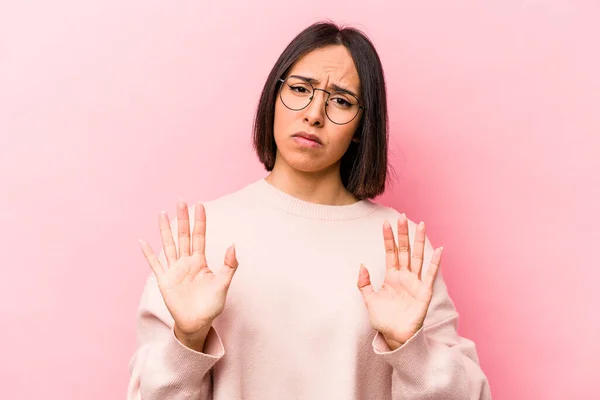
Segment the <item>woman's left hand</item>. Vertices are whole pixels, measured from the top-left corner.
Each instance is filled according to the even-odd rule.
[[[396,243],[390,223],[386,221],[383,226],[383,235],[386,254],[386,274],[381,290],[375,292],[371,284],[369,273],[365,266],[361,264],[358,281],[358,287],[362,295],[369,314],[370,325],[382,334],[389,347],[394,350],[401,346],[413,336],[423,325],[433,293],[433,285],[440,266],[443,247],[435,250],[425,276],[421,277],[425,244],[425,226],[422,221],[417,227],[412,256],[409,239],[407,217],[403,214],[398,220],[398,246]]]

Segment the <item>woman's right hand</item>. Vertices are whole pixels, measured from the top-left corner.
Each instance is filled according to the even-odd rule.
[[[174,320],[176,335],[182,340],[193,341],[202,345],[213,321],[224,309],[227,293],[238,265],[233,244],[228,248],[225,255],[224,264],[220,271],[216,274],[208,267],[205,255],[206,216],[204,207],[200,202],[195,205],[193,232],[190,239],[190,225],[188,207],[182,200],[177,208],[179,255],[174,241],[168,216],[164,211],[160,213],[159,223],[162,242],[167,265],[163,265],[146,242],[140,239],[141,248],[157,280],[160,291],[167,307]]]

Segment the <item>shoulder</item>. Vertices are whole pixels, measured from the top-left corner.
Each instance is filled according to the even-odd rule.
[[[408,221],[409,229],[416,227],[416,223],[412,220],[411,221],[410,215],[405,212],[392,207],[384,205],[380,203],[373,202],[375,210],[371,217],[379,220],[383,223],[384,220],[388,220],[394,229],[397,227],[397,223],[402,214],[405,213]]]
[[[196,204],[201,204],[205,210],[207,226],[214,226],[213,222],[217,221],[221,224],[226,221],[235,219],[247,210],[247,206],[252,200],[248,193],[251,184],[227,193],[208,199],[200,199],[187,203],[190,226],[191,230],[194,225],[196,210]],[[178,223],[177,217],[173,216],[170,220],[172,231],[176,231]]]
[[[202,199],[196,200],[205,208],[207,219],[216,219],[226,218],[246,212],[253,202],[252,189],[255,183],[250,183],[235,190],[209,199]],[[193,220],[193,214],[195,210],[195,203],[189,203],[190,220]]]
[[[382,224],[386,220],[390,223],[397,239],[398,220],[399,220],[403,212],[408,220],[408,228],[410,241],[413,242],[415,235],[417,226],[421,220],[412,220],[410,213],[387,206],[379,203],[373,202],[375,206],[375,210],[370,217],[376,219]],[[428,236],[426,234],[426,247],[431,248],[431,244]]]
[[[222,229],[230,229],[244,219],[244,216],[250,214],[256,202],[256,197],[254,194],[255,183],[249,183],[230,192],[208,199],[199,199],[192,203],[188,203],[189,218],[192,228],[195,220],[195,208],[196,203],[200,203],[204,208],[206,216],[206,222],[207,230],[213,230],[217,227],[222,227]],[[176,219],[171,222],[177,223]]]
[[[247,186],[235,190],[235,191],[224,194],[212,199],[200,200],[200,201],[206,210],[207,214],[212,214],[217,215],[223,213],[228,214],[232,212],[240,211],[246,207],[244,207],[250,200],[247,191]]]

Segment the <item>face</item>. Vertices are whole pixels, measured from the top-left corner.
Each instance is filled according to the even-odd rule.
[[[340,45],[314,50],[298,60],[292,67],[287,76],[298,76],[292,81],[288,80],[293,86],[282,83],[275,103],[274,136],[277,147],[275,168],[279,164],[284,163],[293,168],[305,172],[319,172],[331,169],[339,169],[340,160],[352,142],[362,116],[362,109],[358,109],[357,99],[340,89],[344,89],[355,94],[361,103],[360,80],[351,55],[345,47]],[[327,93],[317,89],[323,89],[331,93],[327,112],[338,124],[350,111],[350,104],[355,104],[359,113],[351,122],[341,125],[334,123],[327,117],[326,109]],[[303,78],[309,78],[313,88],[313,99],[307,107],[297,111],[288,108],[282,101],[281,92],[288,91],[284,96],[289,107],[307,102],[310,95],[310,86]]]

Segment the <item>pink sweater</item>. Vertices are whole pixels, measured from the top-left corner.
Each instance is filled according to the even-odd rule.
[[[207,223],[206,254],[209,266],[215,271],[220,267],[227,247],[235,242],[239,266],[230,288],[224,312],[215,321],[206,340],[203,354],[185,347],[174,336],[172,319],[163,301],[153,274],[149,276],[142,295],[137,318],[138,347],[131,360],[128,400],[266,400],[305,399],[316,400],[441,399],[492,399],[487,380],[479,365],[474,343],[457,335],[458,316],[440,273],[435,283],[433,299],[423,328],[400,348],[392,352],[381,335],[370,328],[366,308],[356,284],[361,261],[369,270],[375,291],[381,287],[385,273],[385,254],[381,230],[384,219],[396,222],[399,212],[367,200],[345,206],[332,206],[309,203],[290,196],[261,179],[236,192],[206,203]],[[434,249],[427,239],[423,268],[427,268]],[[413,241],[416,224],[409,220],[409,232]],[[177,232],[175,219],[172,231]]]

